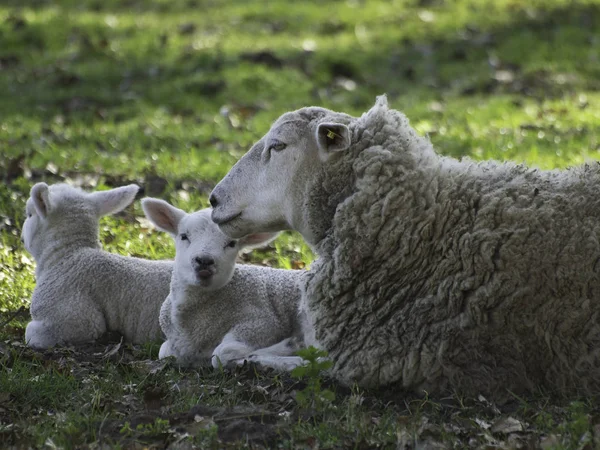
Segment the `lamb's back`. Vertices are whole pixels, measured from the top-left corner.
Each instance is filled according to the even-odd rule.
[[[173,263],[168,261],[154,261],[117,255],[96,249],[80,249],[64,257],[60,262],[44,272],[39,278],[31,304],[38,303],[46,315],[49,304],[59,305],[66,302],[85,313],[85,308],[92,307],[100,309],[105,316],[107,329],[121,333],[128,342],[139,343],[163,339],[158,320],[160,307],[168,294]]]

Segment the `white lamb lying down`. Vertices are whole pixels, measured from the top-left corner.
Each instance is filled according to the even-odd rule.
[[[25,247],[33,256],[36,262],[36,283],[31,302],[32,321],[27,326],[25,336],[26,344],[35,348],[46,348],[58,345],[94,340],[107,331],[120,332],[126,341],[136,343],[164,340],[158,321],[160,307],[168,293],[173,262],[169,261],[151,261],[111,254],[101,249],[99,241],[99,217],[121,211],[133,201],[139,188],[136,184],[90,194],[66,184],[49,185],[38,183],[32,187],[26,206],[26,219],[23,225],[22,237]]]
[[[239,251],[245,248],[260,246],[272,241],[279,233],[258,233],[236,240],[228,238],[211,219],[211,209],[206,209],[189,214],[159,199],[146,198],[141,201],[146,216],[158,228],[171,234],[175,240],[176,254],[170,292],[161,309],[160,323],[167,339],[160,348],[159,359],[174,355],[181,366],[226,366],[247,360],[277,368],[288,369],[301,363],[301,358],[292,356],[302,340],[295,335],[301,332],[298,323],[299,288],[297,284],[303,272],[248,265],[234,264]]]
[[[213,218],[226,234],[235,237],[257,232],[297,229],[320,256],[304,279],[301,306],[308,320],[304,342],[319,344],[333,360],[332,375],[345,384],[367,386],[399,385],[413,390],[439,394],[455,390],[468,394],[498,395],[543,389],[560,394],[600,395],[600,164],[595,163],[564,170],[541,171],[506,162],[458,160],[437,154],[428,140],[419,136],[402,113],[389,108],[384,97],[359,118],[313,106],[283,114],[212,192]]]

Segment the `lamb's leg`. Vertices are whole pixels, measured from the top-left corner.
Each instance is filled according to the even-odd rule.
[[[213,353],[212,362],[213,367],[217,368],[221,365],[224,367],[229,367],[233,365],[243,365],[246,361],[255,363],[261,367],[266,367],[274,369],[278,371],[290,371],[306,362],[301,357],[293,356],[284,356],[293,354],[297,348],[295,344],[292,344],[293,338],[286,339],[272,346],[255,350],[251,347],[235,338],[233,334],[226,335],[221,344],[217,347]]]
[[[300,357],[294,356],[285,356],[262,354],[264,355],[257,355],[253,354],[244,359],[237,360],[236,363],[240,365],[246,361],[254,363],[260,367],[273,369],[280,372],[287,372],[291,371],[295,368],[306,364],[306,361]]]
[[[60,323],[53,323],[46,320],[33,320],[27,325],[25,333],[25,342],[30,347],[40,349],[44,349],[68,343],[80,343],[94,340],[99,338],[106,330],[104,319],[100,318],[95,322],[90,321],[86,323],[67,318]]]
[[[167,357],[175,355],[170,340],[165,340],[162,344],[159,350],[159,353],[158,358],[161,359],[167,358]]]
[[[34,320],[29,322],[26,328],[25,335],[25,344],[33,348],[42,349],[53,347],[61,343],[61,342],[53,332],[52,328],[46,326],[43,321]]]
[[[219,345],[214,349],[211,361],[213,367],[218,368],[221,366],[225,367],[238,360],[247,357],[254,350],[252,347],[238,339],[233,332],[228,332]]]
[[[302,341],[297,337],[291,337],[283,340],[271,346],[254,350],[250,356],[293,356],[298,350],[302,348]]]
[[[268,367],[280,371],[290,371],[299,366],[305,363],[301,357],[293,356],[299,349],[303,347],[301,338],[297,337],[291,337],[283,340],[278,343],[271,346],[254,350],[246,357],[236,360],[235,364],[241,365],[246,361],[252,362],[262,367]]]

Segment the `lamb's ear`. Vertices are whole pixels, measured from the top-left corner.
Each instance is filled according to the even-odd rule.
[[[381,108],[386,110],[389,109],[387,97],[386,93],[381,95],[376,97],[376,101],[374,107],[375,108]]]
[[[256,233],[245,236],[238,241],[240,248],[246,248],[246,249],[262,247],[273,241],[281,232],[262,232],[260,233]]]
[[[35,209],[37,213],[40,217],[45,218],[50,208],[49,193],[48,185],[44,182],[40,182],[35,184],[31,189],[30,193]]]
[[[142,201],[142,208],[147,218],[159,229],[173,235],[177,234],[179,222],[188,213],[171,205],[167,202],[163,200],[154,198],[144,198]]]
[[[347,150],[351,144],[350,139],[350,133],[348,128],[346,125],[337,123],[322,123],[317,126],[316,137],[317,143],[321,157],[325,160],[334,152],[339,152]]]
[[[132,183],[131,185],[124,186],[105,191],[100,191],[89,194],[89,198],[96,206],[98,218],[100,217],[118,212],[122,210],[133,202],[140,187]]]

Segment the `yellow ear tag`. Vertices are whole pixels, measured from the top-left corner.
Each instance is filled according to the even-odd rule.
[[[334,131],[330,130],[328,130],[327,137],[329,139],[333,140],[335,139],[336,133]]]

